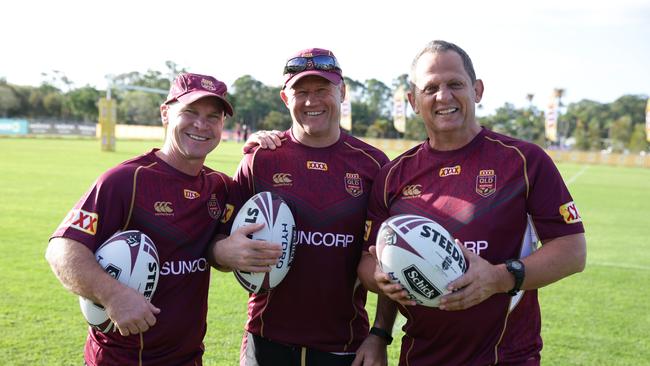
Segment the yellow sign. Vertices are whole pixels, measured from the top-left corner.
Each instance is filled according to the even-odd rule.
[[[351,114],[352,114],[349,90],[346,84],[346,91],[344,100],[341,105],[341,109],[340,124],[342,128],[350,132],[352,128],[352,121]]]
[[[553,142],[557,142],[557,126],[558,108],[558,104],[557,99],[555,95],[553,95],[549,104],[547,108],[546,114],[545,127],[545,134],[547,139]]]
[[[393,101],[393,116],[394,126],[397,131],[401,133],[405,133],[406,123],[406,110],[405,93],[403,87],[399,86],[394,92]]]
[[[115,151],[115,135],[116,113],[116,102],[112,99],[101,98],[98,103],[99,115],[99,123],[101,143],[101,150],[106,151]]]

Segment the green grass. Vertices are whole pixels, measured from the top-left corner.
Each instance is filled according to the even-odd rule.
[[[65,291],[52,274],[43,256],[48,238],[70,208],[101,172],[114,165],[158,145],[150,141],[118,141],[116,153],[100,152],[99,143],[94,140],[0,138],[0,270],[3,276],[0,289],[0,363],[10,365],[81,365],[86,328],[78,307],[77,297]],[[584,272],[542,289],[540,294],[543,317],[543,365],[650,365],[650,313],[649,309],[650,297],[650,231],[647,211],[650,207],[650,169],[560,164],[560,169],[566,180],[585,221],[588,245],[588,264]],[[239,347],[246,315],[246,295],[231,275],[213,271],[204,362],[208,365],[233,365],[238,363]],[[240,145],[225,141],[208,157],[207,166],[232,174],[240,158]],[[389,350],[392,366],[397,363],[401,331],[395,327],[396,340]],[[374,296],[370,296],[368,307],[370,315],[374,314]]]

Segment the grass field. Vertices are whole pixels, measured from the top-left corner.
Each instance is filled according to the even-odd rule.
[[[119,141],[115,153],[101,153],[95,140],[29,139],[0,138],[0,270],[3,278],[0,282],[0,365],[81,365],[86,326],[78,306],[77,297],[65,291],[56,280],[43,257],[48,238],[70,208],[101,172],[120,162],[156,146],[157,142]],[[650,365],[650,218],[650,169],[560,164],[560,169],[583,216],[587,232],[588,258],[586,271],[540,290],[543,319],[543,365]],[[213,271],[204,363],[208,365],[236,365],[246,310],[246,295],[231,275]],[[225,142],[208,157],[207,166],[232,174],[240,158],[239,145]],[[400,341],[396,340],[389,350],[392,365],[396,364]],[[374,296],[369,296],[369,313],[374,315]],[[401,331],[396,327],[394,334],[398,339]]]

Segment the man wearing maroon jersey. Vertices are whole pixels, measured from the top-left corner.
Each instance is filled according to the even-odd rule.
[[[104,306],[108,315],[115,323],[120,332],[102,333],[90,328],[84,352],[85,364],[92,365],[201,365],[204,348],[202,341],[205,334],[210,267],[205,257],[205,252],[217,230],[217,224],[224,210],[230,178],[203,165],[207,154],[214,150],[220,141],[225,115],[232,115],[233,110],[226,98],[226,85],[212,76],[185,73],[178,76],[171,86],[168,98],[160,108],[162,123],[168,129],[163,147],[126,161],[102,174],[70,212],[52,235],[47,250],[46,257],[59,280],[69,290]],[[160,261],[160,276],[157,288],[150,302],[146,301],[143,295],[119,282],[102,270],[93,254],[99,246],[116,232],[126,230],[140,230],[150,237],[156,245]],[[258,260],[252,260],[240,269],[263,270],[281,254],[279,245],[249,240],[246,245],[263,248]],[[259,228],[252,226],[241,233],[241,237]]]
[[[292,117],[292,127],[282,135],[282,146],[275,150],[255,149],[244,156],[236,175],[231,202],[236,210],[253,194],[263,191],[271,191],[281,196],[291,208],[296,221],[297,232],[295,256],[290,270],[282,282],[270,292],[250,295],[248,319],[240,357],[242,365],[281,365],[286,366],[351,365],[359,346],[368,334],[368,319],[365,309],[366,291],[357,279],[357,268],[361,254],[368,197],[377,172],[388,160],[385,154],[340,130],[340,105],[346,93],[340,66],[332,51],[314,48],[300,51],[287,61],[284,72],[284,86],[280,94]],[[226,240],[217,243],[214,249],[217,258],[224,257],[219,250],[228,246]]]
[[[397,308],[406,318],[399,365],[539,365],[542,345],[540,312],[536,290],[584,269],[586,254],[586,243],[581,218],[565,185],[553,162],[538,146],[490,131],[478,125],[475,115],[475,104],[480,102],[484,87],[482,81],[477,79],[469,56],[459,46],[443,41],[432,41],[418,54],[412,64],[408,99],[415,112],[423,116],[428,140],[404,153],[381,169],[370,197],[367,226],[369,230],[362,265],[376,268],[374,278],[361,278],[368,289],[378,289],[396,302],[379,297],[375,326],[391,331]],[[380,224],[391,216],[406,213],[426,216],[438,222],[459,240],[469,266],[467,273],[447,286],[454,292],[442,297],[439,309],[415,305],[401,285],[393,283],[377,268],[373,247]],[[536,250],[537,237],[543,245]]]

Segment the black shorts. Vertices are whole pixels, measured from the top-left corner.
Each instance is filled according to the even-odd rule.
[[[252,366],[345,366],[351,365],[355,358],[355,354],[337,354],[320,351],[304,347],[287,345],[281,344],[259,336],[247,332],[246,338],[245,354],[241,356],[245,361],[241,365]]]

